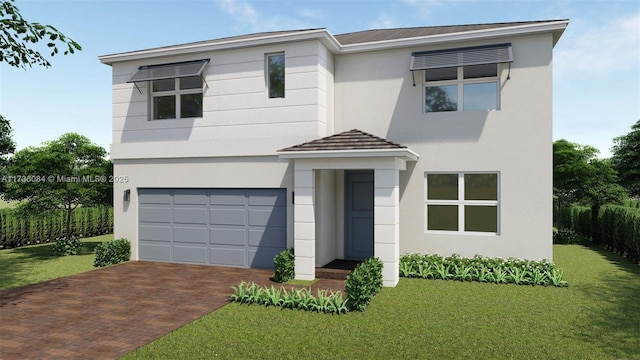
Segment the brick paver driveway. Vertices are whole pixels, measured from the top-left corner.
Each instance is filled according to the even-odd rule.
[[[0,292],[0,359],[26,359],[63,358],[94,359],[117,358],[170,332],[228,303],[231,287],[243,280],[267,285],[272,272],[263,270],[147,262],[130,262],[115,266]],[[345,282],[334,280],[319,280],[313,287],[340,289]]]

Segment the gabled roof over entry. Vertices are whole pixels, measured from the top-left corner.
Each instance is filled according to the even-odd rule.
[[[407,147],[374,135],[373,135],[357,129],[353,129],[348,131],[311,141],[285,148],[278,151],[308,151],[331,150],[345,150],[368,149],[403,149]]]
[[[377,157],[396,156],[405,158],[408,160],[417,160],[418,155],[405,146],[357,129],[353,129],[344,132],[285,148],[278,151],[280,157],[287,158],[321,158],[344,157]]]

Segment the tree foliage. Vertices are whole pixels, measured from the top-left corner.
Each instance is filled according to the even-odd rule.
[[[14,154],[16,145],[12,136],[12,129],[9,120],[0,115],[0,179],[4,174],[5,176],[7,171],[6,167],[8,163],[9,159],[9,155]],[[4,193],[5,183],[0,180],[0,194]]]
[[[12,66],[26,69],[27,66],[38,65],[46,67],[52,66],[49,62],[40,52],[33,49],[34,45],[41,41],[46,43],[52,57],[60,52],[59,47],[61,48],[64,55],[72,54],[77,50],[82,50],[81,46],[73,40],[66,36],[51,25],[45,25],[35,22],[31,23],[23,18],[18,9],[13,3],[14,0],[5,0],[0,3],[0,62],[5,62]]]
[[[630,128],[632,129],[628,134],[614,138],[614,145],[612,149],[612,166],[618,173],[619,183],[628,190],[631,195],[636,197],[640,197],[640,119]]]
[[[105,198],[105,192],[112,192],[112,184],[107,173],[110,168],[110,162],[105,159],[106,151],[101,147],[92,143],[87,137],[74,133],[68,133],[53,141],[43,143],[41,147],[29,147],[16,152],[8,168],[9,180],[6,184],[5,199],[22,201],[17,210],[29,214],[34,214],[50,210],[59,209],[66,209],[66,234],[68,239],[71,234],[71,229],[70,225],[72,212],[80,205],[87,206],[104,204]]]
[[[602,205],[609,203],[620,203],[626,195],[624,188],[616,184],[617,178],[616,171],[612,168],[610,159],[599,159],[595,156],[599,153],[596,148],[569,142],[564,139],[553,142],[553,162],[554,166],[553,183],[553,190],[558,206],[558,214],[565,206],[575,203],[580,203],[591,206],[595,214]],[[559,216],[556,221],[559,229],[561,225]]]

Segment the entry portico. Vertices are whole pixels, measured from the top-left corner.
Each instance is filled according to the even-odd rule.
[[[280,158],[292,159],[294,167],[294,224],[295,278],[302,280],[315,280],[315,268],[338,258],[351,258],[362,259],[373,256],[378,257],[383,263],[383,286],[395,286],[399,279],[399,171],[406,171],[406,161],[417,161],[419,155],[404,146],[353,128],[345,132],[283,149],[278,152]]]

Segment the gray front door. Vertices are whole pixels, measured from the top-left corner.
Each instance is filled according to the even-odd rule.
[[[345,178],[345,259],[365,259],[373,256],[374,230],[374,176],[373,171],[345,171]]]
[[[286,248],[286,189],[139,189],[139,259],[145,260],[244,267],[272,268],[274,255]]]

